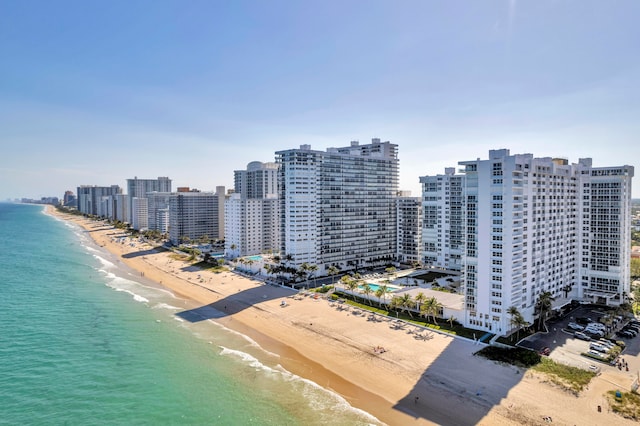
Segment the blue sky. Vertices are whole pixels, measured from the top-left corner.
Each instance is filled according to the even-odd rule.
[[[250,161],[273,161],[275,151],[308,143],[318,150],[378,137],[400,145],[401,187],[419,195],[419,176],[438,173],[464,159],[487,158],[489,149],[508,148],[513,152],[569,158],[593,157],[595,166],[640,165],[640,1],[538,0],[292,1],[20,1],[0,0],[0,198],[54,196],[83,184],[124,185],[127,178],[169,176],[175,185],[209,190],[218,185],[232,186],[233,170],[244,169]],[[634,196],[640,198],[640,183],[634,184]]]

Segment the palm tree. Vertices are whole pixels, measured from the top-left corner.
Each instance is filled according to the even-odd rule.
[[[247,262],[245,258],[240,258],[238,261],[238,263],[242,264],[243,266],[246,265],[246,261]]]
[[[508,308],[507,313],[510,317],[510,325],[512,328],[516,328],[517,340],[519,340],[519,335],[520,327],[525,323],[524,318],[517,308],[518,307],[512,306]]]
[[[308,266],[308,271],[310,276],[313,276],[314,282],[314,289],[316,286],[316,272],[317,272],[319,268],[317,265],[313,264],[312,264]]]
[[[417,307],[418,311],[420,311],[420,306],[426,301],[427,297],[421,292],[420,292],[415,296],[415,300]]]
[[[327,275],[328,273],[330,277],[337,275],[340,273],[340,269],[337,268],[333,265],[332,265],[327,268]],[[334,282],[332,277],[331,281],[331,284],[335,283]]]
[[[515,318],[519,315],[521,315],[519,311],[516,306],[512,306],[507,309],[507,313],[510,317],[510,326],[513,328],[511,329],[515,328]]]
[[[397,269],[394,267],[393,266],[386,268],[385,271],[386,272],[391,276],[391,279],[392,281],[394,277],[395,279],[395,273]]]
[[[347,288],[353,293],[355,294],[355,290],[358,288],[358,284],[359,285],[357,280],[350,279],[346,284]]]
[[[544,327],[546,319],[552,307],[552,303],[555,299],[550,292],[544,291],[539,295],[538,300],[536,304],[536,308],[538,309],[539,315],[539,329],[542,329]]]
[[[385,292],[387,291],[382,288],[383,287],[378,287],[374,294],[379,300],[379,307],[382,307],[382,301]]]
[[[516,341],[520,340],[519,339],[519,333],[521,329],[529,327],[530,324],[528,323],[520,313],[519,312],[515,319],[516,333]]]
[[[426,300],[422,307],[421,312],[428,320],[428,316],[432,316],[433,321],[437,326],[436,316],[439,312],[442,307],[442,305],[435,297],[431,297]]]
[[[246,259],[245,262],[245,264],[249,266],[249,270],[251,271],[251,267],[255,262],[254,260],[250,259]]]
[[[309,269],[311,265],[307,262],[303,262],[300,266],[297,272],[296,271],[296,275],[304,281],[305,281],[308,274]],[[308,288],[308,284],[307,282],[307,286]]]
[[[381,293],[382,298],[386,305],[386,298],[388,290],[388,288],[386,284],[381,284],[383,285],[379,286],[378,291],[376,291],[376,296],[381,297],[377,294],[379,290]]]
[[[274,269],[275,269],[274,265],[269,264],[265,264],[263,267],[267,275],[271,275],[274,274]]]
[[[408,313],[410,317],[413,317],[411,313],[411,309],[413,308],[415,303],[414,302],[410,294],[408,293],[404,293],[401,297],[401,305],[403,309],[403,311],[405,311]]]
[[[402,298],[399,296],[393,296],[390,302],[389,308],[390,310],[392,309],[396,311],[396,315],[398,318],[398,308],[402,307]]]
[[[456,320],[455,316],[454,315],[450,315],[448,319],[448,321],[450,325],[451,329],[453,329],[453,324]]]
[[[361,291],[366,295],[370,305],[371,305],[370,295],[372,292],[372,290],[369,284],[368,283],[364,283],[361,287]]]

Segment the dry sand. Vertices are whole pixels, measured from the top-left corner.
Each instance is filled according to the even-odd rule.
[[[341,394],[354,406],[372,414],[385,423],[393,425],[418,425],[429,424],[464,425],[478,424],[487,425],[546,424],[545,417],[550,416],[553,424],[570,425],[636,424],[610,412],[603,396],[606,391],[618,388],[615,384],[625,382],[607,369],[577,397],[549,383],[546,377],[509,366],[502,366],[472,354],[482,347],[468,341],[424,330],[405,324],[399,326],[393,320],[363,313],[334,302],[296,295],[290,290],[264,284],[231,272],[216,274],[191,268],[186,263],[171,259],[168,252],[155,250],[150,246],[121,244],[113,239],[120,232],[103,223],[60,213],[48,208],[50,213],[80,225],[99,244],[146,277],[203,306],[210,305],[228,314],[215,320],[237,331],[247,334],[268,350],[279,354],[284,368]],[[377,347],[385,348],[385,352],[375,351]],[[280,306],[283,299],[288,306]],[[596,411],[599,404],[603,412]]]

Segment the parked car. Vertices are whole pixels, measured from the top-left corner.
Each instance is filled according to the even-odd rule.
[[[633,329],[624,328],[621,330],[632,335],[632,337],[633,337],[637,336],[638,332],[637,331]]]
[[[629,324],[624,328],[632,329],[638,332],[640,332],[640,326]]]
[[[549,347],[545,347],[541,349],[539,353],[541,354],[539,355],[549,356],[551,351]]]
[[[590,323],[594,321],[590,318],[586,317],[579,317],[575,319],[578,324],[583,324],[585,325]]]
[[[601,339],[596,342],[597,343],[607,348],[611,349],[616,346],[615,344],[608,340],[602,339]]]
[[[590,335],[599,337],[600,338],[604,337],[604,332],[601,330],[600,330],[593,328],[586,328],[584,331],[584,333],[586,333]]]
[[[602,353],[607,353],[609,352],[609,348],[608,348],[595,342],[590,344],[590,349],[595,350]]]
[[[634,337],[634,336],[631,332],[623,330],[621,330],[616,333],[619,337],[630,338]]]
[[[603,358],[603,354],[594,350],[590,350],[586,353],[597,358],[601,359]]]
[[[571,330],[580,331],[581,331],[585,328],[582,326],[574,322],[571,322],[567,324],[567,328]]]
[[[596,322],[591,322],[593,323],[588,323],[590,324],[586,327],[593,328],[604,330],[606,329],[606,326],[604,324]]]
[[[575,337],[581,340],[590,341],[591,339],[591,337],[584,333],[582,332],[578,331],[574,333],[574,337]]]

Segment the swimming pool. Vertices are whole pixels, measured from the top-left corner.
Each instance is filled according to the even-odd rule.
[[[255,262],[262,261],[262,256],[258,255],[252,255],[254,256],[249,256],[246,258]]]
[[[387,288],[386,292],[388,293],[393,292],[402,288],[398,286],[394,285],[387,284],[386,286]],[[370,289],[375,293],[381,286],[381,285],[373,283],[366,283],[368,284]],[[359,290],[363,290],[363,286],[361,285],[357,287]]]

